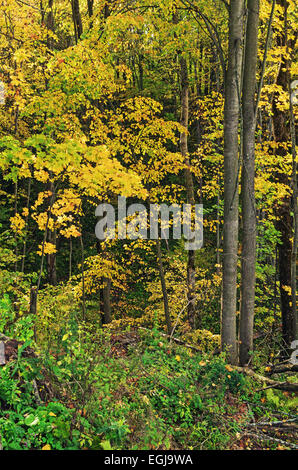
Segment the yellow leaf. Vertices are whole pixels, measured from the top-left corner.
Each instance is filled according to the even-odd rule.
[[[49,444],[45,444],[47,445],[43,446],[41,450],[51,450],[51,446]]]

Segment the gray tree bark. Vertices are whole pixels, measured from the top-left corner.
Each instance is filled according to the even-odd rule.
[[[221,332],[221,344],[222,350],[226,351],[229,362],[233,364],[237,364],[236,317],[237,293],[237,261],[238,239],[238,205],[239,201],[238,190],[239,163],[238,158],[238,133],[240,98],[240,91],[242,56],[244,5],[244,0],[230,0],[228,65],[226,77],[224,124],[224,223],[223,246],[223,306]]]
[[[293,253],[294,253],[292,240],[293,234],[293,228],[292,205],[291,196],[289,195],[284,197],[276,211],[276,227],[280,234],[280,242],[278,246],[279,256],[279,274],[283,341],[289,354],[291,342],[295,340],[296,332],[296,320],[292,300],[292,296],[283,288],[286,286],[293,289],[294,285],[294,280],[292,279],[293,269]],[[290,40],[287,30],[287,18],[288,4],[287,0],[277,0],[277,5],[281,6],[284,19],[284,29],[278,32],[277,39],[277,45],[280,47],[285,47],[289,53],[282,56],[279,71],[277,77],[276,84],[286,93],[288,92],[290,79],[290,67],[298,35],[294,35]],[[279,108],[277,103],[280,94],[276,93],[273,100],[273,120],[274,136],[275,142],[279,144],[275,151],[277,156],[286,158],[289,150],[284,146],[291,143],[291,123],[290,113]],[[276,174],[276,178],[279,183],[290,186],[290,179],[288,174],[278,171]]]
[[[242,184],[241,192],[242,200],[242,213],[243,231],[242,248],[241,271],[241,294],[240,331],[240,346],[239,351],[240,365],[244,366],[249,362],[253,348],[254,302],[255,304],[255,275],[256,253],[256,219],[255,196],[255,103],[256,75],[258,43],[259,8],[260,8],[259,0],[248,0],[248,10],[244,69],[243,92],[243,151]]]
[[[163,298],[164,310],[167,329],[168,335],[171,335],[172,331],[172,327],[171,322],[170,313],[166,283],[164,272],[162,257],[161,246],[160,239],[159,238],[156,240],[157,256],[160,278],[162,288]]]
[[[189,115],[189,85],[187,65],[186,59],[180,55],[180,67],[181,89],[181,125],[185,128],[185,132],[182,132],[180,136],[180,147],[182,155],[186,164],[185,175],[185,184],[187,195],[187,203],[193,206],[195,205],[195,194],[192,174],[190,168],[190,162],[188,154],[188,139],[187,135]],[[195,277],[196,273],[195,264],[195,250],[189,250],[188,255],[187,272],[188,320],[192,328],[198,327],[200,322],[196,314]]]
[[[294,113],[291,89],[291,76],[289,72],[290,84],[289,82],[290,105],[290,129],[292,148],[292,190],[293,194],[292,198],[293,220],[293,241],[292,248],[291,271],[291,294],[292,300],[293,322],[294,323],[293,328],[293,335],[297,341],[298,337],[298,327],[297,304],[297,258],[298,236],[298,195],[297,172],[297,163],[296,140],[296,136],[295,117]]]

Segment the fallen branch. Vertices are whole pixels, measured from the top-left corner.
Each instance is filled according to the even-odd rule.
[[[298,419],[298,417],[296,418],[281,421],[265,422],[260,421],[258,422],[250,423],[245,426],[250,427],[256,427],[263,428],[267,427],[272,428],[282,428],[282,431],[293,431],[297,432],[298,428],[296,422]]]
[[[282,364],[284,365],[279,365],[271,367],[270,368],[269,374],[271,375],[274,374],[286,373],[293,372],[298,372],[298,364]]]
[[[243,373],[267,385],[268,387],[286,391],[293,392],[298,392],[298,383],[284,382],[279,382],[263,376],[254,372],[254,371],[245,367],[241,367],[233,366],[234,369],[241,373]]]
[[[258,439],[263,440],[268,440],[279,443],[286,447],[288,447],[294,449],[298,449],[298,446],[295,444],[289,443],[281,439],[275,438],[267,435],[267,434],[251,432],[245,432],[245,435],[247,435],[255,437]]]

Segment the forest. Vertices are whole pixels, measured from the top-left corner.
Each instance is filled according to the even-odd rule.
[[[68,450],[131,451],[298,450],[298,340],[297,285],[298,209],[297,162],[298,70],[297,58],[298,14],[296,0],[0,0],[0,450]]]

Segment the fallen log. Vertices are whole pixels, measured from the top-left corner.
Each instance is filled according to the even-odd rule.
[[[256,373],[251,369],[244,367],[232,366],[234,370],[239,371],[237,372],[243,373],[257,380],[262,383],[264,383],[267,387],[265,388],[274,388],[285,391],[294,392],[298,393],[298,383],[285,382],[281,382],[273,380],[269,378]]]
[[[268,371],[269,375],[284,373],[297,372],[298,372],[298,364],[281,364],[283,365],[278,365],[274,366],[270,367],[271,366],[267,367],[271,369]]]

